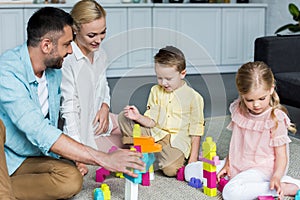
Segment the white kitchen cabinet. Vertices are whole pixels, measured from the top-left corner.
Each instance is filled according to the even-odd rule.
[[[156,8],[153,12],[154,41],[154,45],[157,49],[169,45],[173,45],[181,49],[184,53],[189,65],[197,66],[204,65],[208,65],[212,64],[212,59],[216,64],[220,64],[221,32],[221,8],[176,8],[171,10],[167,8]]]
[[[264,36],[265,32],[265,13],[264,9],[254,8],[242,8],[238,9],[234,8],[229,8],[227,9],[223,9],[222,18],[222,24],[223,28],[222,33],[222,60],[221,64],[223,65],[242,64],[249,61],[253,61],[254,51],[254,42],[257,37]]]
[[[22,44],[24,41],[23,17],[23,10],[21,9],[0,9],[0,53],[2,53],[6,50],[13,48],[18,45]]]
[[[153,63],[152,46],[152,14],[151,9],[147,8],[128,8],[128,59],[129,57],[128,67],[130,68],[151,67],[151,63]]]
[[[106,11],[107,14],[106,18],[106,22],[107,30],[106,37],[103,42],[102,46],[105,50],[107,54],[108,58],[108,68],[110,69],[127,68],[128,64],[128,59],[127,52],[128,46],[127,29],[128,25],[127,14],[127,9],[121,8],[107,8]]]
[[[258,37],[265,36],[265,20],[266,4],[261,4],[146,4],[103,4],[107,14],[106,20],[107,24],[107,32],[106,37],[102,44],[108,56],[108,64],[107,77],[135,76],[143,76],[154,75],[153,64],[153,56],[159,49],[168,45],[172,45],[181,49],[185,54],[188,68],[194,70],[189,70],[188,73],[204,73],[235,72],[238,67],[245,62],[253,60],[254,48],[254,40]],[[33,12],[45,5],[39,4],[25,4],[16,6],[0,5],[0,53],[7,49],[23,43],[27,39],[26,32],[27,22]],[[69,12],[73,5],[69,4],[48,4],[45,6],[52,6],[59,7]]]
[[[220,64],[220,51],[222,43],[221,42],[221,35],[222,31],[221,22],[221,8],[177,8],[177,30],[185,35],[178,38],[178,47],[183,50],[186,55],[187,60],[194,66],[199,66],[216,64]]]

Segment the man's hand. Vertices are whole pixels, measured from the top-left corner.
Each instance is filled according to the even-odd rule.
[[[132,169],[137,169],[141,171],[145,170],[145,163],[141,161],[142,155],[142,153],[125,149],[119,149],[119,150],[109,153],[108,153],[106,157],[102,159],[102,164],[101,166],[112,172],[121,172],[133,177],[137,177],[138,175],[139,174],[134,174]]]

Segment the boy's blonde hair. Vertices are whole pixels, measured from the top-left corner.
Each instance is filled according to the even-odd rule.
[[[103,17],[105,18],[106,17],[106,13],[103,7],[94,0],[81,0],[75,4],[70,13],[74,21],[74,27],[73,25],[74,31],[80,31],[81,25],[84,24],[89,23],[97,19],[99,19]]]
[[[175,66],[177,71],[181,72],[185,70],[186,68],[186,62],[185,57],[182,51],[175,47],[171,46],[167,46],[165,47],[160,49],[158,53],[154,56],[154,62],[160,64],[167,65],[165,66],[173,67]]]
[[[248,93],[256,89],[260,86],[263,86],[265,90],[271,90],[272,87],[275,87],[275,81],[274,76],[271,70],[265,63],[260,61],[255,61],[257,62],[250,62],[246,63],[240,67],[236,75],[236,85],[240,96]],[[280,100],[278,95],[275,89],[271,96],[269,105],[272,107],[271,117],[276,121],[276,126],[277,128],[277,123],[278,121],[274,113],[276,109],[280,109],[286,113],[288,113],[286,108],[282,105],[280,104]],[[243,112],[246,112],[247,108],[244,102],[245,101],[241,101],[240,106]],[[292,123],[292,126],[288,128],[291,132],[296,133],[296,129],[294,125]]]

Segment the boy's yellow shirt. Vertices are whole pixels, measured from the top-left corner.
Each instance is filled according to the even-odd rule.
[[[177,89],[172,92],[166,92],[161,86],[157,85],[153,86],[149,95],[147,106],[147,109],[144,115],[152,119],[156,122],[156,126],[151,129],[151,133],[155,140],[158,141],[165,137],[167,134],[171,134],[171,146],[180,149],[184,154],[187,159],[190,153],[191,145],[191,136],[202,136],[204,133],[204,116],[203,112],[204,108],[204,104],[202,96],[192,88],[185,83],[184,85]]]

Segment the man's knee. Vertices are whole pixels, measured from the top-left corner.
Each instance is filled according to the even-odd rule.
[[[62,197],[65,198],[70,198],[75,195],[79,193],[81,191],[83,182],[83,177],[77,168],[74,166],[75,167],[70,167],[65,177],[63,187],[61,187],[62,191]],[[67,184],[67,187],[65,187],[66,186]]]

